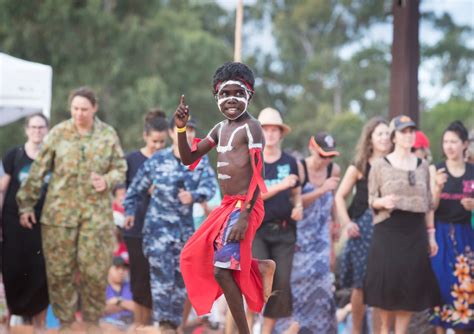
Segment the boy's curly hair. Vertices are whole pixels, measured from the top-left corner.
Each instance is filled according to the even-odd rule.
[[[236,62],[227,62],[220,66],[216,71],[213,77],[213,94],[216,94],[219,88],[219,86],[222,82],[230,80],[237,80],[243,82],[247,87],[253,95],[254,89],[254,85],[255,81],[253,72],[248,66],[242,63]]]

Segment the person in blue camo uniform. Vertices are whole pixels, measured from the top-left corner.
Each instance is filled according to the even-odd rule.
[[[216,188],[214,180],[215,174],[209,164],[207,156],[203,158],[194,173],[181,163],[178,147],[177,133],[172,119],[169,134],[172,140],[172,146],[156,153],[143,164],[128,189],[124,205],[127,217],[126,227],[131,227],[133,223],[133,218],[139,196],[145,193],[153,186],[150,203],[145,218],[143,230],[143,251],[149,262],[153,308],[153,320],[159,323],[162,333],[175,333],[177,328],[181,324],[184,304],[186,299],[186,292],[179,266],[179,259],[180,253],[185,243],[194,232],[192,209],[193,203],[207,201],[214,195]]]

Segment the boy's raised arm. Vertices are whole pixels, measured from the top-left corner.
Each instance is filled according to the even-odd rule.
[[[201,158],[204,155],[210,151],[216,144],[207,137],[203,140],[194,144],[192,148],[188,144],[186,132],[186,127],[189,117],[189,106],[185,104],[185,100],[184,95],[181,95],[179,104],[176,110],[174,119],[178,134],[178,146],[180,154],[181,160],[185,165],[190,165]]]

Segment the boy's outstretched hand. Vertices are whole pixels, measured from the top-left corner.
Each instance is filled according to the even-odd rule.
[[[179,104],[176,110],[175,115],[175,123],[176,127],[180,128],[185,127],[189,118],[189,106],[185,104],[185,100],[184,95],[181,95]]]

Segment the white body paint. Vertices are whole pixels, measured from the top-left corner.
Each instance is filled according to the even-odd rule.
[[[226,86],[233,84],[237,85],[243,88],[246,94],[245,97],[232,97],[218,98],[217,101],[218,107],[222,114],[222,109],[221,105],[228,101],[229,100],[234,99],[245,104],[245,107],[241,113],[235,117],[231,118],[228,117],[224,114],[225,117],[231,120],[234,120],[239,118],[242,114],[246,112],[250,95],[248,91],[248,89],[242,82],[234,80],[230,80],[226,81],[221,84],[217,93],[217,96],[219,96],[222,89]]]
[[[228,152],[232,150],[233,148],[232,144],[235,136],[237,132],[241,130],[245,130],[247,134],[248,140],[248,145],[249,149],[256,148],[262,148],[262,143],[254,143],[254,140],[249,128],[248,124],[245,124],[237,128],[232,132],[228,141],[227,145],[223,146],[221,144],[221,139],[223,124],[223,122],[219,123],[220,126],[218,134],[218,138],[219,138],[217,146],[217,152],[222,153]]]
[[[224,180],[231,179],[231,176],[230,176],[226,174],[222,174],[218,173],[218,179]]]

